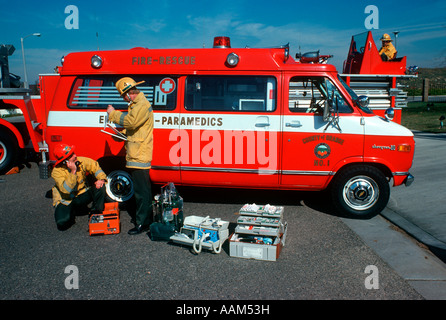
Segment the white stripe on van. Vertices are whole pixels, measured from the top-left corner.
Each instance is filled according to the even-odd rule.
[[[335,125],[323,121],[321,116],[302,115],[298,114],[294,115],[287,115],[283,117],[266,113],[252,114],[203,113],[186,113],[182,114],[167,112],[154,112],[154,118],[155,122],[153,127],[165,129],[185,129],[189,130],[196,129],[204,130],[267,131],[280,132],[282,127],[284,132],[307,133],[332,133],[355,134],[363,134],[364,128],[367,135],[408,136],[413,136],[412,132],[406,128],[396,123],[385,120],[379,116],[363,118],[365,125],[361,125],[361,117],[353,116],[343,116],[339,117],[339,128]],[[104,128],[104,120],[107,116],[107,112],[85,111],[50,111],[48,117],[48,127],[79,127],[100,128]]]

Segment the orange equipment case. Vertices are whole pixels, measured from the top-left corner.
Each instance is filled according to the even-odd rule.
[[[90,217],[89,224],[89,231],[90,235],[97,235],[118,234],[120,231],[119,205],[118,202],[113,202],[111,203],[105,203],[104,207],[104,211],[100,214],[94,214]]]

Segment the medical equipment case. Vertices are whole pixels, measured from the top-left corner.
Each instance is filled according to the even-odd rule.
[[[184,218],[184,223],[180,231],[175,233],[170,239],[176,243],[184,245],[191,246],[193,251],[198,254],[203,248],[210,250],[214,253],[220,253],[223,244],[227,239],[229,235],[228,227],[229,225],[229,221],[223,221],[219,218],[215,218],[194,216],[189,216]]]
[[[287,223],[283,221],[284,207],[266,205],[264,206],[258,206],[254,204],[250,205],[246,204],[240,209],[235,232],[230,236],[229,241],[230,256],[234,257],[270,261],[276,261],[278,258],[285,243],[287,228]]]
[[[118,234],[120,231],[120,219],[119,215],[120,211],[118,202],[112,202],[110,203],[104,203],[104,212],[97,214],[91,214],[89,221],[89,231],[90,235],[101,235]]]

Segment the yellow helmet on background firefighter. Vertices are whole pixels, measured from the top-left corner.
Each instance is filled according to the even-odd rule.
[[[74,153],[74,151],[75,147],[64,144],[61,144],[56,146],[53,152],[54,155],[57,160],[55,164],[56,166],[65,160],[71,157]]]
[[[383,34],[382,38],[379,40],[384,41],[392,41],[392,40],[389,34]]]
[[[115,85],[121,96],[127,92],[129,90],[137,85],[144,83],[146,81],[136,82],[132,78],[128,77],[123,77],[117,81]]]

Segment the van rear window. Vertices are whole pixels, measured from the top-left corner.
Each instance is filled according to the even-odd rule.
[[[69,108],[78,109],[106,109],[109,104],[118,109],[127,110],[128,105],[119,94],[115,86],[116,81],[124,76],[84,76],[76,78],[73,84],[67,103]],[[143,92],[150,103],[151,103],[154,110],[173,110],[176,108],[177,94],[177,79],[163,76],[129,76],[137,82],[146,81],[136,87]]]
[[[262,76],[188,76],[186,82],[186,88],[185,109],[193,111],[197,110],[202,111],[226,111],[231,112],[238,111],[273,112],[276,108],[276,80],[274,77]]]

